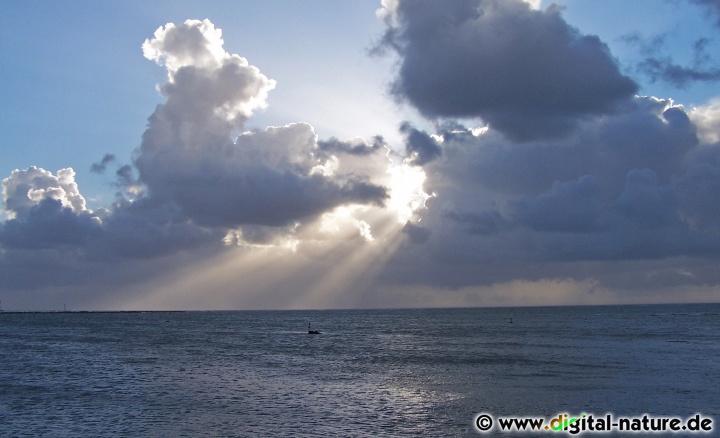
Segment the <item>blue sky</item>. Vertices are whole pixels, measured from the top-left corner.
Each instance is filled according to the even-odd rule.
[[[31,186],[44,191],[16,210],[7,194],[1,239],[3,272],[20,272],[0,290],[4,304],[15,301],[20,308],[58,307],[58,302],[71,302],[78,308],[178,308],[376,307],[376,306],[517,305],[530,294],[532,304],[718,300],[717,280],[709,269],[715,244],[697,248],[692,242],[715,242],[715,215],[696,206],[712,200],[712,181],[701,188],[692,163],[710,163],[716,158],[697,158],[702,152],[715,156],[713,104],[720,95],[718,51],[720,3],[687,0],[568,0],[538,5],[549,26],[571,34],[570,50],[585,36],[597,36],[599,46],[587,45],[587,57],[543,57],[532,64],[500,52],[522,39],[523,28],[504,28],[521,39],[496,40],[481,27],[494,23],[471,20],[468,28],[431,43],[416,35],[413,26],[428,26],[431,33],[447,25],[432,8],[387,2],[384,22],[379,1],[4,2],[0,14],[0,179],[33,166],[55,173],[70,167],[85,204],[73,204],[71,189],[63,185],[62,210],[42,210],[53,186]],[[207,139],[209,124],[194,134],[208,150],[162,163],[156,149],[179,147],[167,139],[157,144],[147,139],[160,132],[148,117],[168,117],[174,105],[159,91],[169,81],[166,48],[160,49],[158,63],[143,56],[143,43],[170,22],[180,26],[188,19],[206,20],[221,31],[227,55],[237,54],[259,69],[258,85],[275,81],[263,104],[242,115],[222,135],[240,147],[246,142],[295,161],[292,168],[281,168],[286,181],[273,190],[274,179],[266,179],[267,193],[225,193],[209,179],[192,180],[193,172],[217,172],[228,184],[240,184],[257,170],[237,171],[249,164],[211,162],[193,167],[219,146]],[[183,272],[222,278],[207,293],[172,295],[170,285],[184,281]],[[544,96],[538,106],[531,84],[540,78],[565,78],[568,96],[564,92]],[[644,238],[630,249],[618,244],[598,251],[597,242],[626,241],[641,230]],[[647,229],[647,208],[674,210]],[[498,43],[497,48],[477,49],[477,62],[452,52]],[[492,103],[488,93],[507,86],[507,103]],[[102,174],[89,171],[109,153],[115,157]],[[560,165],[553,157],[560,149],[577,162]],[[609,157],[607,166],[590,166],[580,161]],[[515,1],[496,8],[502,23]],[[230,203],[248,205],[221,211],[221,195]],[[300,292],[291,300],[280,290],[295,286]],[[273,281],[273,272],[303,272]],[[305,123],[271,133],[265,127]],[[119,183],[115,172],[126,166],[128,178]],[[339,266],[335,275],[325,273],[335,259]],[[309,150],[301,139],[318,135]],[[263,172],[283,161],[262,162]],[[615,86],[615,98],[598,90]],[[242,132],[266,133],[234,140]],[[247,285],[234,288],[241,272]],[[652,95],[660,103],[631,97]],[[37,224],[33,215],[52,214]],[[457,95],[462,102],[441,102]],[[487,70],[488,59],[500,65]],[[573,208],[557,210],[558,202]]]

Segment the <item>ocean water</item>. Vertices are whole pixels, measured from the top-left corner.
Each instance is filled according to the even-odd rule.
[[[517,308],[511,314],[509,309],[472,309],[101,313],[0,313],[0,436],[401,436],[480,436],[472,425],[477,414],[550,417],[560,412],[625,415],[689,416],[698,412],[720,421],[720,304],[630,306]],[[307,335],[309,321],[322,335]]]

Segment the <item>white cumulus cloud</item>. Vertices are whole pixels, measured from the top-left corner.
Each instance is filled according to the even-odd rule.
[[[30,208],[38,204],[44,199],[48,198],[60,201],[63,207],[67,207],[76,212],[86,211],[86,200],[80,193],[75,178],[75,171],[71,168],[60,169],[56,175],[51,172],[41,168],[32,166],[25,170],[14,170],[8,178],[2,180],[2,191],[4,203],[4,208],[10,219],[26,213]]]

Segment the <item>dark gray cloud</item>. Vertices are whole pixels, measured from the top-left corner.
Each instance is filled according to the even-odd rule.
[[[63,207],[62,201],[50,198],[45,198],[33,206],[24,214],[0,224],[0,244],[4,248],[44,249],[64,246],[73,247],[81,246],[98,236],[101,232],[101,223],[97,218],[86,212],[75,213],[70,207]]]
[[[715,232],[720,230],[720,213],[716,207],[716,200],[720,198],[720,166],[718,162],[720,154],[716,146],[712,152],[714,156],[712,160],[704,161],[693,161],[685,172],[673,181],[673,187],[677,193],[677,201],[680,205],[681,211],[685,219],[692,228],[700,231]]]
[[[451,210],[446,212],[446,217],[450,220],[462,225],[467,233],[473,235],[489,235],[498,233],[503,228],[510,226],[509,221],[498,212],[493,210],[489,211],[476,211]]]
[[[32,167],[24,171],[16,171],[3,181],[3,192],[5,196],[5,208],[12,218],[0,224],[0,246],[6,250],[56,250],[67,254],[69,258],[88,259],[149,258],[219,241],[225,233],[221,230],[208,230],[194,224],[175,206],[156,199],[141,197],[133,201],[119,200],[109,209],[100,209],[93,211],[86,208],[84,199],[78,190],[72,169],[63,169],[55,175],[43,169]]]
[[[136,186],[140,184],[140,183],[134,175],[133,167],[130,165],[122,165],[116,172],[116,183],[118,187],[125,188]]]
[[[720,69],[716,68],[705,69],[700,67],[686,66],[682,66],[674,63],[670,57],[662,58],[648,58],[642,61],[638,66],[641,71],[649,76],[652,81],[662,80],[679,88],[684,88],[688,85],[695,82],[715,82],[720,80]]]
[[[325,155],[335,153],[363,156],[376,153],[387,147],[387,145],[383,137],[378,135],[373,138],[371,143],[367,143],[364,139],[360,138],[346,141],[342,141],[334,137],[326,140],[320,140],[317,142],[317,146],[320,152],[324,153]]]
[[[579,124],[575,134],[562,140],[515,144],[492,130],[479,135],[457,129],[443,135],[443,156],[424,165],[427,190],[435,194],[422,214],[422,226],[432,232],[432,238],[421,247],[408,246],[397,252],[391,268],[385,272],[387,281],[414,282],[455,288],[522,280],[533,281],[556,278],[598,281],[602,287],[644,288],[651,284],[664,287],[674,284],[719,284],[720,278],[712,274],[704,260],[720,258],[720,215],[714,206],[720,194],[720,147],[716,144],[699,144],[695,126],[683,108],[655,98],[636,98],[613,115],[589,119]],[[641,264],[649,270],[633,272]]]
[[[77,213],[57,200],[45,198],[23,215],[4,222],[0,226],[0,244],[4,249],[21,250],[56,249],[67,253],[71,258],[102,260],[115,260],[123,258],[152,258],[203,245],[218,244],[224,233],[218,230],[204,229],[188,222],[186,216],[169,206],[154,204],[152,200],[143,199],[130,203],[120,201],[109,214],[100,215],[87,211]]]
[[[396,8],[390,6],[383,12],[387,30],[379,44],[398,52],[401,64],[391,91],[398,97],[411,103],[428,117],[480,117],[497,130],[516,140],[552,138],[567,133],[586,115],[612,113],[618,104],[633,96],[638,87],[630,78],[623,76],[605,44],[595,36],[583,35],[564,21],[558,9],[534,10],[525,2],[518,0],[455,0],[442,2],[426,1],[399,1]]]
[[[312,155],[316,147],[315,133],[310,125],[295,124],[241,135],[237,141],[194,149],[175,143],[165,144],[144,142],[136,159],[141,181],[148,187],[151,196],[175,203],[198,224],[214,226],[266,225],[283,226],[295,221],[314,217],[341,204],[360,203],[381,205],[387,197],[387,190],[356,175],[326,175],[312,170],[323,164]],[[145,138],[153,137],[156,130],[163,130],[152,122]]]
[[[638,34],[625,35],[622,40],[631,46],[636,47],[643,58],[635,67],[637,72],[648,77],[651,82],[662,81],[670,84],[680,89],[686,88],[690,85],[697,82],[714,82],[720,80],[720,69],[712,64],[712,57],[708,52],[708,46],[712,41],[707,38],[701,38],[695,41],[692,50],[692,62],[688,65],[681,65],[675,62],[672,57],[664,54],[667,34],[661,34],[650,39],[645,38]]]
[[[175,206],[150,198],[141,198],[132,202],[121,200],[116,202],[111,213],[103,219],[102,234],[83,248],[88,256],[97,260],[115,261],[119,259],[150,259],[169,255],[180,251],[197,250],[202,247],[219,249],[226,230],[201,227],[188,220],[187,216]]]
[[[90,170],[91,172],[100,174],[104,173],[107,167],[110,163],[114,162],[116,158],[114,154],[108,154],[110,153],[104,155],[101,161],[97,163],[93,163]]]
[[[574,181],[564,182],[554,182],[550,190],[533,198],[523,198],[516,202],[517,216],[520,223],[536,231],[586,232],[595,230],[600,226],[599,221],[601,211],[600,196],[600,184],[596,177],[586,175]]]
[[[339,205],[355,203],[382,205],[388,193],[385,188],[368,182],[351,180],[341,184],[319,175],[305,175],[288,172],[282,172],[264,167],[243,169],[242,175],[214,173],[207,175],[178,176],[162,181],[166,184],[160,197],[166,195],[180,206],[185,214],[201,225],[232,227],[245,224],[256,225],[283,226],[295,221],[314,217]],[[150,185],[152,190],[158,186]]]
[[[409,122],[404,122],[400,127],[400,132],[405,135],[405,150],[407,155],[410,159],[410,162],[415,165],[421,166],[439,157],[442,153],[441,147],[438,142],[425,132],[414,128]]]
[[[683,159],[698,143],[695,128],[684,111],[676,107],[668,107],[669,102],[652,98],[638,98],[614,115],[583,122],[575,134],[565,139],[556,141],[530,142],[517,146],[492,131],[477,138],[468,133],[464,135],[454,134],[448,144],[457,146],[445,147],[445,153],[450,161],[469,163],[450,173],[464,180],[451,182],[457,184],[469,182],[506,195],[530,194],[536,196],[551,186],[555,181],[568,182],[589,174],[601,179],[603,191],[617,195],[623,188],[626,174],[633,169],[652,168],[663,182],[668,182],[683,165]],[[482,146],[478,148],[479,138]]]
[[[694,43],[693,52],[693,62],[691,66],[682,66],[674,63],[670,57],[665,57],[651,56],[642,61],[638,67],[639,70],[649,76],[652,81],[661,80],[672,84],[679,88],[684,88],[689,84],[695,82],[712,82],[720,80],[720,69],[710,65],[711,57],[707,51],[707,47],[710,42],[708,38],[701,38]]]
[[[403,228],[403,232],[409,236],[410,243],[417,244],[423,244],[429,240],[431,235],[431,230],[418,225],[411,223],[413,222],[407,221]]]

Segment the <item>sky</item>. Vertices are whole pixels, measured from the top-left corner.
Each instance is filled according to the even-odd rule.
[[[720,0],[555,1],[487,0],[280,1],[48,2],[11,0],[0,6],[0,173],[3,201],[0,205],[0,298],[3,310],[160,310],[367,308],[618,304],[720,301],[720,86]]]

